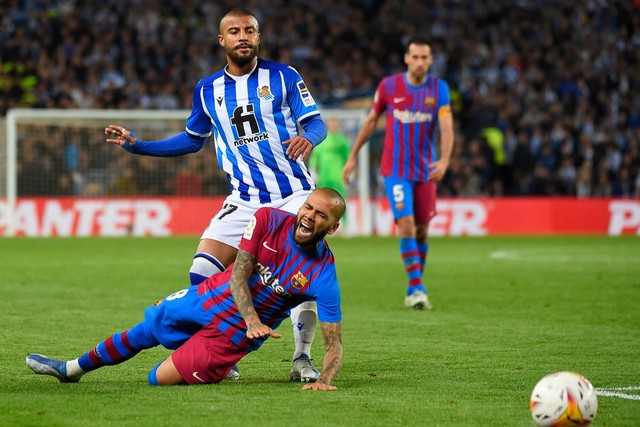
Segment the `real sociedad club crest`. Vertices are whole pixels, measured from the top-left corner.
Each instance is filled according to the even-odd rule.
[[[292,285],[297,289],[302,289],[308,284],[308,280],[304,275],[303,273],[299,271],[299,272],[294,275],[291,280]]]
[[[258,87],[257,90],[257,94],[259,98],[266,101],[270,101],[274,99],[274,95],[270,92],[270,90],[269,86],[265,85],[264,86]]]

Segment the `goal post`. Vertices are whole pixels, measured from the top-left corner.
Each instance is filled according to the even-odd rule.
[[[226,176],[217,166],[215,156],[199,153],[171,159],[131,155],[105,142],[104,128],[111,123],[122,125],[144,139],[150,140],[167,138],[182,131],[191,110],[128,110],[46,109],[10,109],[6,116],[4,145],[0,135],[0,156],[5,153],[6,161],[0,160],[0,184],[4,180],[4,200],[0,189],[0,235],[16,236],[17,209],[21,200],[36,198],[86,199],[174,197],[179,196],[227,196],[229,188]],[[348,234],[357,235],[370,235],[372,231],[372,214],[370,202],[370,184],[369,149],[362,149],[359,154],[357,180],[349,189],[349,204],[355,212],[357,227]],[[324,120],[337,119],[340,124],[340,132],[353,142],[367,111],[360,109],[320,109]]]

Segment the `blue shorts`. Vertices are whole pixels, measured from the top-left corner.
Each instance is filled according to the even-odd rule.
[[[198,286],[192,286],[174,293],[157,302],[145,310],[145,322],[153,335],[163,346],[169,349],[176,349],[204,326],[210,322],[212,317],[212,311],[207,312],[203,309],[198,290]]]
[[[436,183],[431,181],[427,182],[414,182],[393,177],[384,177],[384,181],[385,189],[395,221],[396,219],[406,216],[414,216],[416,223],[421,224],[428,224],[432,218],[436,215]]]

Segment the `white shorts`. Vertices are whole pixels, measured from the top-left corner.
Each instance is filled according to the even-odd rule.
[[[229,195],[225,200],[222,207],[211,220],[208,226],[202,234],[201,239],[209,239],[219,241],[237,249],[246,227],[256,211],[262,207],[271,207],[280,209],[291,213],[296,214],[299,209],[312,191],[299,191],[286,198],[271,203],[261,204],[252,204],[240,199],[233,194]]]

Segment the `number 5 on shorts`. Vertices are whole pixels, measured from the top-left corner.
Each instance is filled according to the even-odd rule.
[[[403,186],[401,184],[397,184],[392,187],[393,194],[393,198],[395,203],[400,203],[404,201],[405,195],[403,190]]]

